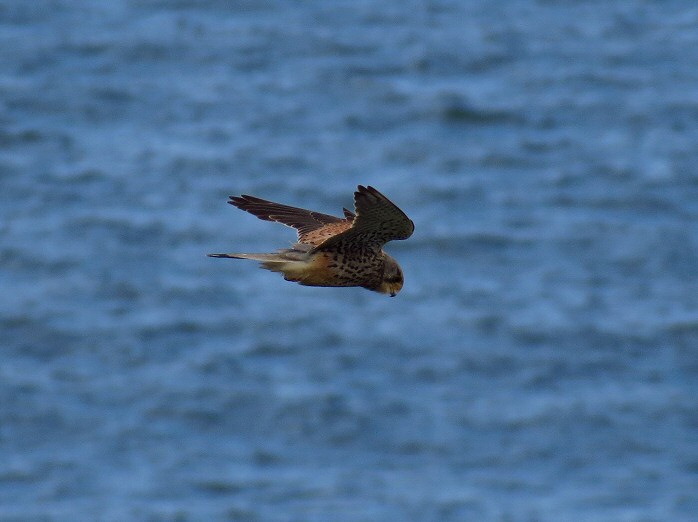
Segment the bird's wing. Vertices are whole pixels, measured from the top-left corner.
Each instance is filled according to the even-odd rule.
[[[294,228],[298,231],[299,240],[302,241],[304,236],[313,231],[323,227],[328,224],[339,223],[346,223],[348,219],[343,219],[338,217],[273,202],[247,195],[230,196],[228,203],[250,213],[263,220],[278,222]]]
[[[408,218],[406,214],[377,190],[370,186],[366,187],[359,185],[354,195],[356,213],[351,228],[326,240],[316,247],[317,251],[334,250],[367,249],[378,252],[387,241],[408,239],[414,231],[414,223]]]

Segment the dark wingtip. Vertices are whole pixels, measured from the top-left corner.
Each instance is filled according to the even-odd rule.
[[[370,185],[365,186],[361,185],[358,185],[357,190],[357,194],[363,194],[382,195],[379,191],[372,186]]]
[[[355,201],[357,197],[362,197],[378,199],[387,199],[383,194],[373,187],[369,185],[368,186],[358,185],[357,190],[354,195],[355,195]]]
[[[230,195],[228,200],[227,203],[237,207],[240,207],[240,205],[244,205],[247,201],[247,198],[250,197],[246,195],[236,196]]]

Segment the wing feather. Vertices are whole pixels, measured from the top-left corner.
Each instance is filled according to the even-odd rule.
[[[263,220],[278,222],[297,229],[300,242],[308,234],[329,224],[349,222],[348,220],[330,215],[277,203],[247,195],[230,196],[228,203],[250,213]]]
[[[316,247],[316,250],[322,250],[364,248],[378,252],[387,241],[408,239],[414,231],[414,224],[403,211],[377,190],[370,186],[366,187],[359,185],[354,195],[356,213],[351,228],[326,240]]]

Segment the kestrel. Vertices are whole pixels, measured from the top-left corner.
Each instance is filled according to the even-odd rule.
[[[396,260],[381,250],[387,241],[408,239],[414,231],[414,224],[399,208],[373,187],[359,186],[354,195],[355,213],[343,208],[344,218],[280,204],[247,195],[229,197],[228,203],[248,212],[263,220],[278,222],[297,229],[298,241],[290,248],[267,254],[241,253],[209,254],[210,257],[250,259],[260,261],[262,268],[282,273],[286,280],[309,286],[340,287],[360,287],[394,296],[401,290],[404,282],[402,271]]]

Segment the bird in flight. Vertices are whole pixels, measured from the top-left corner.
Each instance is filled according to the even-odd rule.
[[[354,195],[355,212],[343,208],[344,218],[280,204],[247,195],[230,196],[228,203],[248,212],[263,220],[278,222],[296,229],[299,241],[287,249],[281,249],[274,253],[237,253],[207,254],[211,257],[259,260],[262,268],[282,273],[286,280],[309,286],[340,287],[361,287],[389,295],[393,298],[401,289],[404,282],[402,270],[395,259],[385,253],[382,248],[388,241],[409,239],[414,230],[414,223],[399,208],[373,187],[359,185]]]

